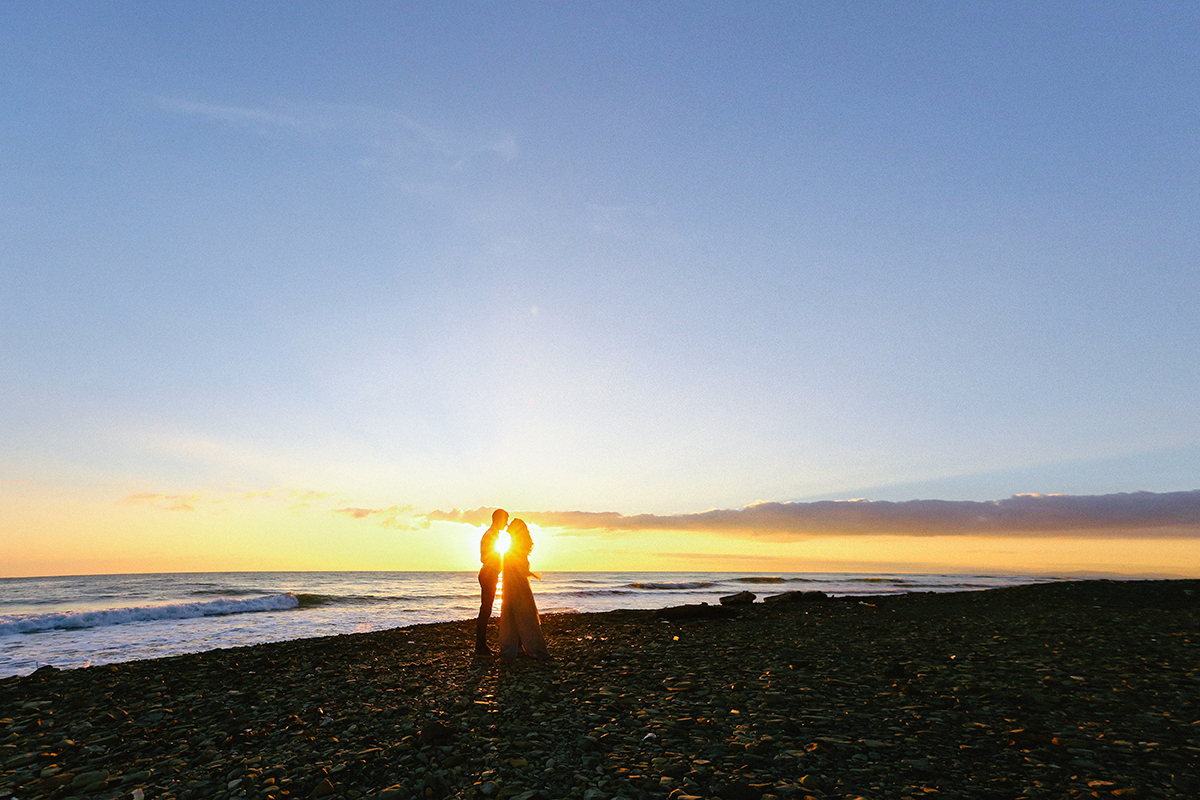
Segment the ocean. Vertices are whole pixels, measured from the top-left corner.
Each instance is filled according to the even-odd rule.
[[[0,677],[29,673],[46,664],[65,669],[292,639],[405,627],[417,624],[475,618],[480,592],[474,572],[254,572],[105,575],[0,579]],[[700,602],[717,603],[721,596],[748,590],[762,597],[791,590],[819,590],[831,595],[874,595],[921,591],[963,591],[1059,580],[1042,576],[813,573],[551,572],[532,583],[540,613],[649,609]],[[500,595],[493,613],[499,614]]]

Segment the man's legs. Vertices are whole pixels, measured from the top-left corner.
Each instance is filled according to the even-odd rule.
[[[481,603],[477,620],[475,649],[477,653],[490,653],[491,651],[487,644],[487,628],[492,612],[496,591],[496,587],[498,575],[481,570],[479,574],[479,581],[481,589]]]

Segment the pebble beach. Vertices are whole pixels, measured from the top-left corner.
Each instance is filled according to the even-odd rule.
[[[163,798],[330,798],[607,799],[973,798],[1200,797],[1200,580],[1062,582],[966,592],[839,597],[797,592],[778,600],[542,616],[552,662],[472,657],[473,620],[298,640],[78,669],[43,668],[32,674],[0,679],[0,798]]]

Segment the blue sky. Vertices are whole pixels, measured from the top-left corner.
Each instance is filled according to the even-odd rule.
[[[1019,494],[1196,490],[1200,439],[1200,268],[1200,11],[1191,3],[500,3],[496,4],[0,2],[0,477],[68,497],[299,487],[342,493],[360,504],[684,514],[763,501],[993,499]]]

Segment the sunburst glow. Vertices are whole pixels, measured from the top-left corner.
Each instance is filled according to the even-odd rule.
[[[496,552],[502,555],[507,552],[511,544],[511,535],[505,531],[501,531],[498,536],[495,543],[494,548]]]

